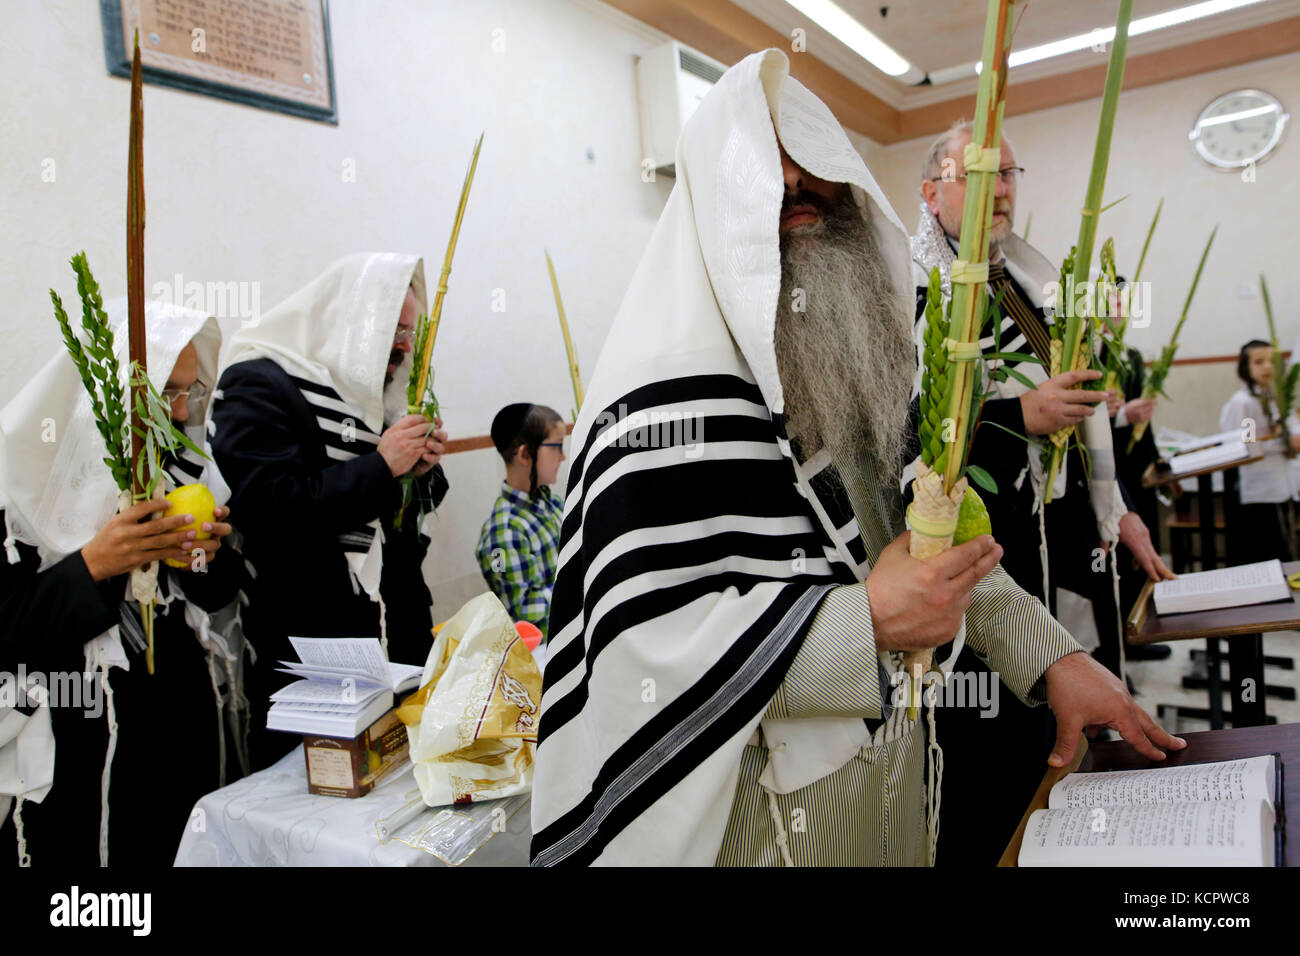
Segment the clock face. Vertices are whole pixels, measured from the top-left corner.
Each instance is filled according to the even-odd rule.
[[[1219,97],[1202,110],[1195,125],[1188,136],[1201,158],[1217,168],[1234,169],[1258,162],[1274,150],[1280,141],[1289,117],[1278,100],[1270,94],[1257,90],[1238,90]]]

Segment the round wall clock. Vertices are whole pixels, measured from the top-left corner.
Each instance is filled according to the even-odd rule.
[[[1276,149],[1282,139],[1289,116],[1278,99],[1267,92],[1253,89],[1243,89],[1227,93],[1215,99],[1202,110],[1189,134],[1189,139],[1203,160],[1218,169],[1236,169],[1261,161]]]

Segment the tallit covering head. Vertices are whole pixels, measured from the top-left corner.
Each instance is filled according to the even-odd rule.
[[[366,426],[378,434],[383,430],[385,414],[385,375],[407,288],[413,288],[419,314],[427,314],[428,306],[422,258],[398,253],[357,253],[334,261],[320,276],[232,336],[222,367],[257,358],[271,358],[291,373],[333,388],[350,408],[362,416]],[[394,384],[404,388],[411,356],[408,352],[394,375]],[[389,415],[405,408],[404,392],[390,402]]]
[[[837,507],[818,485],[830,456],[795,462],[782,425],[783,392],[773,343],[781,270],[778,228],[784,188],[777,137],[795,163],[824,180],[849,183],[859,206],[869,209],[899,308],[910,310],[913,293],[905,230],[826,106],[791,77],[783,52],[771,50],[749,56],[724,74],[687,124],[676,150],[677,181],[604,344],[575,427],[557,576],[554,588],[533,803],[533,863],[711,864],[717,856],[738,775],[741,753],[790,665],[822,597],[832,586],[865,578],[867,554],[850,507]],[[780,792],[790,792],[839,768],[871,739],[862,720],[764,721],[764,735],[784,743],[761,782]],[[902,711],[880,733],[901,733]]]
[[[90,400],[71,357],[62,346],[0,413],[0,493],[11,538],[38,547],[42,570],[83,547],[117,511],[118,489],[103,459],[108,454],[94,420]],[[213,387],[222,335],[217,321],[208,314],[162,302],[146,303],[147,367],[152,384],[161,393],[184,346],[193,342],[198,358],[198,379]],[[129,370],[126,298],[118,298],[105,305],[125,386]],[[203,448],[210,398],[206,397],[200,406],[193,407],[186,428],[197,445]],[[218,503],[224,503],[230,495],[209,454],[202,482],[212,490]],[[70,319],[76,324],[76,313],[69,303]]]

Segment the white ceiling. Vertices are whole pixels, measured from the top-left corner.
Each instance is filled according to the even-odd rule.
[[[987,5],[979,0],[836,0],[843,8],[917,68],[929,73],[979,60]],[[807,52],[896,108],[909,109],[976,92],[976,77],[940,85],[907,86],[884,74],[782,0],[730,0],[787,37],[797,27],[807,31]],[[1013,44],[1018,49],[1113,26],[1118,0],[1030,0],[1016,5],[1023,9]],[[1226,34],[1300,14],[1300,0],[1266,0],[1248,7],[1131,38],[1129,42],[1129,57]],[[1085,50],[1014,68],[1013,78],[1021,82],[1105,63],[1106,54]],[[1133,19],[1188,5],[1195,0],[1134,0]]]

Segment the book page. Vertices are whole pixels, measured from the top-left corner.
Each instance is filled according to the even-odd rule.
[[[1174,475],[1181,475],[1248,457],[1247,450],[1244,443],[1238,440],[1202,450],[1174,456],[1168,463]]]
[[[343,669],[359,678],[364,677],[373,683],[388,686],[391,678],[387,658],[378,638],[324,638],[290,637],[289,639],[303,664],[337,670]]]
[[[329,683],[316,680],[298,680],[270,694],[272,701],[291,704],[296,707],[307,704],[341,705],[353,710],[359,710],[376,697],[385,693],[392,693],[387,688],[363,686],[359,688],[347,687],[339,683]]]
[[[1279,560],[1274,560],[1180,575],[1177,579],[1159,582],[1154,586],[1153,594],[1158,614],[1234,606],[1239,603],[1261,603],[1265,601],[1288,599],[1291,593]]]
[[[1018,862],[1022,866],[1108,866],[1273,865],[1273,810],[1262,802],[1232,800],[1216,803],[1183,803],[1145,806],[1097,807],[1037,810],[1030,817]]]
[[[1276,778],[1273,755],[1266,755],[1220,762],[1138,770],[1070,774],[1054,786],[1049,795],[1048,808],[1087,808],[1105,806],[1162,804],[1189,802],[1217,802],[1233,800],[1258,800],[1274,805]]]
[[[423,674],[423,665],[414,665],[389,662],[390,688],[396,690],[405,683],[413,679],[417,680]]]

